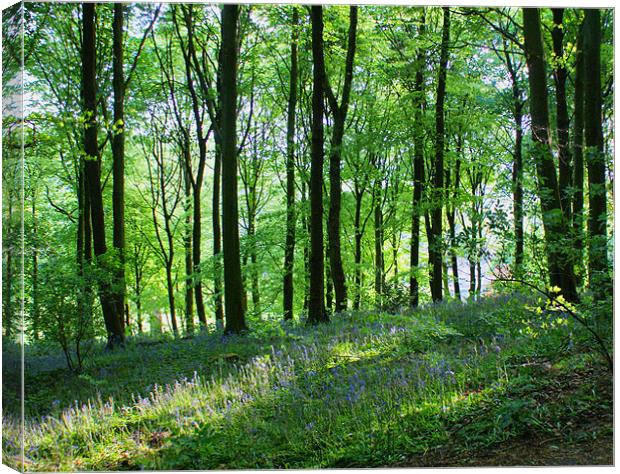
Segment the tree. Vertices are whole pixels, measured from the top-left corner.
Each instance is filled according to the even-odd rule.
[[[111,349],[124,343],[124,335],[122,314],[117,313],[112,293],[112,289],[107,277],[109,270],[109,263],[106,255],[107,251],[105,231],[105,224],[103,200],[100,177],[100,159],[97,134],[96,67],[96,31],[94,19],[95,13],[95,5],[90,3],[83,3],[82,28],[82,87],[84,119],[84,154],[83,163],[86,187],[90,203],[90,218],[92,226],[93,249],[97,264],[103,272],[103,276],[98,281],[100,299],[108,336],[108,343],[107,347]]]
[[[293,7],[291,30],[290,78],[287,111],[287,133],[286,137],[287,149],[286,172],[286,234],[284,264],[283,291],[283,315],[285,320],[293,320],[293,306],[294,286],[293,281],[296,219],[295,206],[295,139],[296,117],[298,77],[298,55],[297,50],[299,38],[299,13],[297,7]]]
[[[225,312],[226,322],[225,333],[238,333],[246,329],[245,313],[242,301],[243,288],[241,272],[239,241],[237,190],[237,147],[236,143],[237,93],[237,56],[238,40],[237,31],[239,12],[239,5],[225,4],[222,9],[222,22],[221,35],[222,39],[221,54],[221,73],[222,81],[221,104],[221,117],[220,130],[222,141],[222,216],[225,292]]]
[[[432,212],[429,241],[429,259],[432,265],[432,269],[430,277],[430,284],[433,301],[438,301],[442,299],[443,246],[442,239],[442,224],[444,163],[443,161],[445,133],[445,127],[444,106],[446,90],[446,73],[448,60],[450,36],[450,8],[443,7],[443,26],[437,86],[437,97],[435,107],[435,156],[433,170],[433,183]]]
[[[312,107],[311,175],[310,180],[310,287],[307,324],[315,324],[328,321],[329,317],[324,306],[324,287],[323,283],[324,271],[323,218],[323,181],[324,139],[323,134],[324,102],[324,73],[323,28],[323,10],[321,6],[311,6],[312,34],[313,80]]]
[[[601,71],[601,40],[600,11],[596,9],[586,9],[584,23],[584,65],[586,73],[584,80],[584,112],[585,134],[585,152],[588,174],[588,199],[589,203],[588,226],[588,285],[598,297],[604,297],[610,289],[610,283],[607,250],[607,206],[605,178],[605,163],[602,126]]]
[[[113,77],[114,99],[114,135],[112,141],[113,167],[113,246],[117,253],[118,260],[115,264],[115,277],[113,293],[116,314],[120,316],[124,314],[125,300],[125,260],[124,255],[125,247],[124,186],[125,163],[124,158],[125,150],[124,117],[125,88],[124,69],[123,25],[125,6],[121,3],[115,3],[114,8],[113,33]],[[121,323],[124,332],[123,318],[121,317]]]
[[[341,187],[341,167],[342,145],[345,125],[349,104],[353,73],[353,69],[356,46],[357,12],[357,6],[350,6],[350,15],[347,54],[346,59],[344,81],[342,88],[342,96],[339,103],[330,85],[326,74],[324,72],[325,88],[332,115],[334,119],[329,160],[330,184],[330,205],[328,219],[329,256],[331,275],[334,285],[336,313],[346,310],[347,302],[346,282],[342,261],[340,237]]]
[[[533,157],[535,161],[545,236],[545,241],[551,285],[559,288],[566,299],[573,302],[577,299],[576,285],[570,252],[561,241],[566,236],[567,226],[562,210],[556,171],[551,151],[547,97],[545,64],[539,10],[535,8],[523,8],[523,23],[526,59],[529,73],[531,127],[534,144]]]
[[[412,213],[410,261],[410,307],[417,307],[419,303],[419,284],[416,272],[419,264],[420,230],[420,218],[422,214],[422,196],[425,177],[424,148],[424,130],[422,124],[423,106],[425,54],[423,48],[419,48],[416,57],[416,67],[414,105],[415,124],[413,141],[414,145]],[[425,15],[422,11],[418,35],[421,39],[425,32]]]
[[[559,168],[559,179],[558,184],[563,215],[566,222],[570,225],[572,212],[571,211],[571,159],[569,141],[569,132],[570,124],[566,94],[566,83],[568,75],[564,50],[564,33],[566,25],[563,24],[565,8],[552,8],[553,20],[552,38],[553,48],[553,74],[556,91],[556,123],[558,146]]]
[[[581,283],[583,273],[584,223],[583,219],[584,197],[584,165],[583,161],[584,117],[584,76],[583,31],[583,22],[581,22],[577,36],[575,59],[574,92],[573,145],[573,170],[572,183],[574,191],[572,206],[573,228],[577,269],[576,276]]]

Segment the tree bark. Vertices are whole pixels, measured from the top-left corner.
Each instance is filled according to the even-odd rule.
[[[569,247],[560,241],[566,235],[567,227],[561,208],[561,203],[555,167],[552,154],[549,133],[549,121],[545,64],[539,10],[535,8],[523,8],[523,15],[526,59],[529,71],[530,106],[532,137],[535,144],[534,154],[545,234],[546,248],[551,285],[559,288],[566,299],[574,302],[577,298],[576,287]]]
[[[296,217],[295,206],[295,140],[297,93],[298,59],[297,46],[299,34],[298,30],[299,24],[299,13],[297,7],[293,7],[293,13],[291,31],[291,62],[287,116],[287,138],[286,183],[286,234],[284,264],[283,293],[283,315],[285,320],[293,320],[294,287],[293,283]]]
[[[238,46],[237,33],[239,5],[225,4],[222,8],[222,24],[221,35],[222,39],[221,70],[222,83],[221,106],[221,120],[220,129],[222,144],[222,217],[225,293],[225,312],[226,322],[225,333],[239,333],[247,329],[245,319],[245,314],[241,296],[243,292],[240,257],[237,180],[237,147],[236,143],[237,93],[237,64]]]
[[[458,264],[458,259],[456,251],[456,247],[457,243],[456,238],[456,227],[455,222],[456,206],[456,202],[458,195],[458,191],[460,184],[460,167],[461,163],[460,158],[462,151],[462,138],[457,136],[456,151],[457,157],[455,167],[455,177],[454,181],[452,201],[446,211],[449,226],[450,246],[450,257],[452,270],[454,294],[455,298],[459,300],[461,299],[460,292],[460,288]]]
[[[584,164],[583,160],[584,114],[584,72],[583,37],[583,22],[579,29],[576,46],[574,89],[573,147],[573,157],[574,161],[573,172],[573,188],[574,190],[572,208],[573,208],[573,231],[574,235],[576,259],[576,277],[580,286],[583,280],[584,264],[583,252],[584,246],[584,219],[583,215],[584,201]]]
[[[340,312],[346,310],[347,302],[346,278],[344,272],[342,261],[340,236],[341,188],[341,168],[342,146],[353,75],[353,69],[356,46],[357,12],[357,6],[351,6],[348,36],[348,42],[343,89],[340,105],[337,101],[324,73],[326,89],[334,121],[332,131],[332,136],[329,160],[330,178],[330,206],[328,220],[329,258],[331,275],[333,283],[335,296],[335,311]]]
[[[123,21],[125,6],[121,3],[114,3],[113,32],[113,88],[114,92],[112,153],[113,159],[112,173],[113,183],[112,199],[113,215],[113,246],[115,250],[114,279],[112,286],[112,290],[116,313],[119,318],[124,332],[124,323],[123,316],[126,296],[125,273],[125,228],[124,205],[125,201],[124,180],[124,144],[125,140],[124,127],[124,103],[125,91],[124,66],[123,33]]]
[[[553,19],[552,40],[553,45],[554,65],[553,75],[556,89],[556,125],[558,145],[559,169],[559,194],[565,221],[570,225],[571,219],[571,160],[569,140],[569,132],[570,122],[567,103],[566,92],[567,71],[564,60],[564,29],[563,20],[565,8],[552,8]]]
[[[429,252],[431,256],[432,268],[430,283],[432,300],[436,302],[442,300],[442,276],[443,262],[442,225],[444,164],[443,162],[445,125],[444,108],[446,89],[446,78],[448,58],[448,50],[450,38],[450,13],[449,8],[443,6],[443,28],[437,87],[437,98],[435,108],[435,149],[434,172],[434,195],[431,222],[432,238],[429,243]]]
[[[315,324],[329,321],[329,317],[324,308],[324,287],[323,283],[324,271],[323,216],[323,192],[324,132],[323,122],[324,118],[324,90],[325,76],[323,41],[323,13],[322,6],[311,6],[312,30],[313,82],[312,105],[311,173],[310,182],[310,289],[307,324]]]
[[[424,140],[422,123],[423,107],[425,52],[423,48],[419,48],[416,59],[416,67],[414,105],[415,124],[413,141],[414,145],[414,174],[412,208],[412,222],[410,258],[410,306],[414,308],[419,305],[419,282],[416,274],[419,264],[420,222],[422,202],[422,195],[425,177],[424,160]],[[425,18],[424,9],[422,9],[419,31],[419,37],[423,38],[425,30]]]
[[[520,87],[517,68],[508,50],[507,43],[504,43],[504,58],[511,80],[513,115],[515,126],[515,140],[513,154],[512,184],[513,188],[513,224],[515,235],[515,248],[513,274],[518,277],[522,275],[524,252],[524,222],[523,199],[523,157],[522,153],[523,133],[523,109],[525,102],[523,99],[523,92]]]
[[[187,335],[192,335],[194,331],[194,325],[193,302],[194,298],[193,267],[194,269],[192,254],[192,237],[193,229],[191,217],[192,205],[192,186],[188,166],[183,165],[184,189],[185,196],[184,203],[185,225],[183,241],[184,245],[185,263],[185,309],[186,331]],[[188,139],[184,141],[183,151],[185,164],[187,164],[190,158],[190,144]]]
[[[373,205],[374,211],[374,222],[375,270],[375,280],[374,284],[376,303],[377,308],[382,308],[383,304],[384,280],[384,266],[383,243],[383,213],[381,207],[380,185],[375,185],[374,201]]]
[[[601,38],[600,9],[586,9],[584,24],[584,60],[585,64],[584,93],[585,152],[588,174],[588,199],[589,203],[588,226],[588,285],[598,298],[603,298],[607,296],[611,287],[607,251],[607,207],[605,175],[605,162],[602,123],[601,72]]]
[[[104,274],[109,272],[109,266],[104,257],[107,251],[106,243],[104,209],[100,178],[99,153],[97,138],[96,91],[96,45],[95,4],[89,3],[83,3],[82,28],[82,73],[83,101],[85,121],[84,128],[84,171],[90,202],[90,217],[92,225],[93,251],[99,267],[103,270]],[[103,276],[98,283],[100,300],[108,337],[107,347],[111,349],[124,343],[124,335],[122,319],[122,314],[117,313],[110,283]]]

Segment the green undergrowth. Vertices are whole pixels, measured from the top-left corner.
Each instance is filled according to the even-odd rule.
[[[416,465],[421,457],[433,452],[468,453],[532,433],[561,433],[576,413],[611,409],[592,387],[593,373],[604,373],[599,358],[590,349],[580,328],[560,314],[535,312],[536,300],[518,295],[494,297],[473,304],[448,303],[401,314],[353,313],[335,316],[331,324],[308,328],[296,323],[265,322],[247,335],[223,339],[217,335],[203,335],[187,340],[161,342],[142,340],[130,342],[125,350],[93,357],[84,375],[72,378],[55,395],[57,410],[31,417],[26,422],[25,467],[30,470],[97,470],[357,467]],[[18,428],[10,416],[4,418],[3,453],[6,459],[17,459],[17,447],[9,441]],[[51,394],[41,387],[31,411],[50,402]],[[34,377],[52,377],[43,371]]]

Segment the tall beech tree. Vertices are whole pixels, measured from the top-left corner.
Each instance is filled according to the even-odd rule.
[[[566,85],[568,74],[566,63],[564,47],[565,26],[563,22],[565,8],[552,8],[553,20],[552,38],[553,50],[553,74],[556,92],[556,129],[559,164],[559,177],[558,183],[561,203],[565,221],[570,225],[571,219],[571,159],[569,137],[570,122],[567,102]]]
[[[313,75],[311,147],[310,207],[310,283],[307,324],[315,324],[328,321],[329,317],[325,309],[323,277],[324,273],[323,210],[323,180],[324,142],[324,99],[325,69],[323,45],[323,6],[311,6]]]
[[[567,234],[568,226],[563,214],[556,171],[551,149],[545,60],[539,10],[535,8],[523,8],[523,23],[526,60],[529,72],[531,130],[534,143],[533,158],[535,162],[545,235],[545,242],[551,285],[559,288],[566,299],[574,302],[577,298],[576,285],[570,250],[562,240]]]
[[[431,213],[429,244],[429,257],[432,267],[430,277],[430,286],[433,301],[438,301],[442,299],[443,246],[443,227],[442,222],[444,175],[444,155],[445,127],[444,106],[446,91],[446,74],[449,54],[450,32],[450,11],[449,7],[443,7],[443,25],[438,74],[435,110],[435,155],[433,165],[433,191],[432,195],[433,207]]]
[[[601,38],[600,11],[596,9],[586,9],[584,23],[584,39],[583,50],[585,71],[584,86],[585,155],[588,174],[588,200],[589,204],[588,225],[588,286],[601,298],[610,288],[610,283],[607,250],[607,204],[605,178],[605,168],[604,145],[602,127],[601,68]]]
[[[583,160],[584,144],[584,78],[585,74],[584,67],[583,40],[583,20],[579,26],[576,43],[574,85],[573,145],[572,149],[573,161],[572,179],[573,193],[573,200],[572,204],[573,220],[572,231],[574,235],[575,249],[575,259],[577,270],[576,278],[580,284],[583,280],[584,218],[583,214],[584,206],[584,164]]]
[[[424,150],[424,132],[422,121],[424,102],[424,85],[425,51],[421,46],[416,53],[416,69],[413,102],[415,123],[414,128],[413,145],[414,149],[413,170],[412,222],[411,227],[410,262],[410,307],[417,307],[419,303],[419,284],[417,272],[419,264],[420,238],[420,220],[422,213],[422,200],[425,175]],[[423,39],[425,32],[425,13],[422,9],[418,31],[418,38]]]
[[[333,119],[331,145],[329,159],[330,193],[330,205],[328,219],[329,256],[331,275],[333,282],[335,297],[335,311],[340,312],[346,310],[347,300],[346,281],[342,261],[340,235],[341,196],[342,192],[341,181],[341,166],[342,146],[348,109],[349,105],[356,45],[357,15],[357,6],[350,6],[348,42],[345,67],[344,82],[342,88],[342,95],[339,103],[329,83],[327,75],[323,73],[325,80],[325,89]]]
[[[92,226],[93,249],[97,264],[104,274],[98,279],[99,295],[108,338],[107,347],[111,349],[124,343],[123,319],[122,314],[118,314],[112,292],[111,286],[106,274],[110,272],[110,265],[106,258],[107,248],[106,243],[104,209],[100,173],[100,156],[97,136],[98,128],[97,118],[96,37],[95,14],[95,3],[82,3],[82,87],[84,126],[84,152],[83,165],[86,187],[90,205],[90,219]]]
[[[293,308],[294,286],[293,279],[296,227],[295,192],[295,141],[296,119],[298,76],[298,53],[299,31],[299,12],[297,7],[293,7],[291,27],[290,66],[290,74],[287,109],[286,156],[286,234],[284,260],[283,295],[283,313],[285,321],[293,319]]]
[[[112,170],[113,174],[113,246],[116,251],[118,260],[114,269],[115,277],[113,293],[116,314],[120,316],[124,313],[125,303],[125,215],[124,203],[125,199],[125,158],[124,108],[125,96],[124,60],[123,35],[123,26],[125,7],[122,3],[115,3],[114,7],[113,28],[113,78],[114,100],[113,115],[114,119],[112,144],[113,164]]]
[[[225,333],[238,333],[246,329],[245,314],[242,297],[243,291],[240,256],[237,181],[237,129],[236,125],[237,113],[237,77],[238,31],[239,5],[226,4],[222,8],[221,35],[222,41],[220,61],[222,83],[221,100],[221,115],[220,130],[222,145],[222,219],[224,266],[225,316],[226,320]]]

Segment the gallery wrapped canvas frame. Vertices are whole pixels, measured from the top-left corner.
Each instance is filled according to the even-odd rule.
[[[2,251],[2,462],[17,471],[199,470],[613,464],[614,38],[614,10],[605,5],[539,7],[444,5],[303,4],[22,2],[4,9],[2,19]]]

